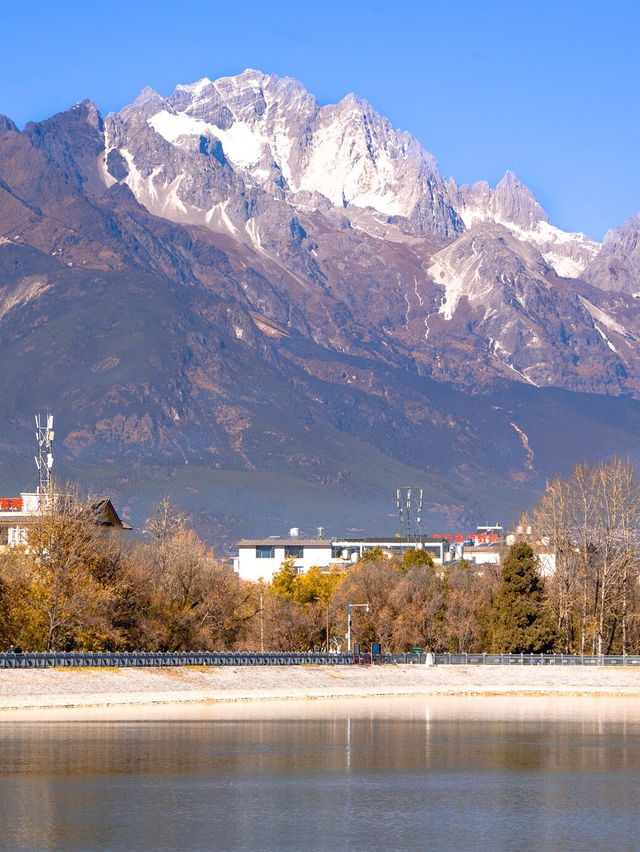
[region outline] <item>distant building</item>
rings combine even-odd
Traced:
[[[345,567],[358,561],[364,552],[378,547],[390,557],[396,554],[402,555],[408,549],[423,549],[429,553],[437,564],[445,563],[449,554],[448,543],[442,540],[433,540],[423,536],[416,541],[392,537],[351,539],[343,538],[303,538],[291,533],[287,538],[274,536],[261,539],[245,539],[237,542],[238,556],[234,558],[234,568],[242,579],[254,581],[262,579],[269,582],[285,560],[292,559],[299,573],[305,573],[314,566],[326,569],[333,567]]]
[[[504,531],[502,525],[495,523],[497,524],[478,525],[476,531],[476,536],[483,537],[487,540],[490,536],[493,541],[501,539],[504,537]]]
[[[29,545],[29,530],[37,524],[52,501],[63,496],[34,493],[22,493],[20,497],[0,498],[0,549]],[[131,526],[120,518],[109,498],[102,498],[83,507],[82,514],[89,522],[101,527],[122,530],[132,530]]]
[[[490,545],[475,545],[471,546],[465,545],[460,550],[460,558],[478,565],[487,564],[500,565],[505,553],[505,545],[500,541]]]

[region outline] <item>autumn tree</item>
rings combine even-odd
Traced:
[[[571,483],[564,480],[557,475],[548,485],[533,511],[532,521],[535,529],[542,532],[554,555],[554,568],[547,582],[548,601],[553,612],[560,643],[560,649],[565,653],[570,653],[575,646],[576,622],[576,609],[579,603],[581,588],[579,566],[579,556],[574,543],[574,525],[576,493]]]
[[[500,572],[498,567],[490,564],[478,566],[462,559],[459,563],[446,567],[442,578],[444,605],[441,631],[443,648],[453,653],[483,652],[487,649],[490,635],[493,601],[500,583]]]
[[[111,631],[108,614],[113,576],[107,580],[104,575],[105,564],[110,557],[107,534],[95,525],[91,501],[81,501],[76,492],[51,498],[29,533],[29,544],[23,553],[21,582],[17,584],[21,599],[18,604],[22,614],[19,636],[20,645],[41,650],[100,649]]]
[[[550,483],[534,510],[536,533],[545,547],[547,542],[555,559],[555,567],[548,580],[549,601],[554,611],[564,650],[603,654],[616,650],[627,653],[631,647],[638,648],[638,615],[637,586],[639,554],[638,521],[640,514],[640,494],[635,463],[619,458],[592,464],[578,463],[567,480],[557,477]]]
[[[285,560],[271,581],[270,591],[276,600],[271,602],[268,608],[270,623],[270,648],[275,643],[278,650],[311,649],[327,646],[327,634],[331,635],[336,608],[332,606],[333,595],[341,577],[341,571],[337,569],[327,571],[314,565],[303,573],[298,573],[294,558]]]
[[[248,589],[229,565],[216,560],[214,552],[182,521],[180,525],[162,526],[162,536],[155,538],[146,549],[146,558],[150,575],[150,641],[161,650],[205,650],[233,648],[247,620],[255,614],[250,602]]]

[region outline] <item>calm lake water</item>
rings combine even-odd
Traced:
[[[0,849],[7,850],[300,850],[640,850],[640,707],[635,699],[396,699],[267,703],[263,705],[95,712],[88,721],[0,722]]]

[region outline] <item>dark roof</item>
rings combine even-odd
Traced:
[[[91,517],[92,521],[100,526],[111,527],[127,530],[134,529],[131,525],[121,519],[117,513],[109,498],[102,498],[95,501],[89,505],[87,512]]]

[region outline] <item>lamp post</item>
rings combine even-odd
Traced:
[[[330,645],[329,634],[330,627],[329,620],[329,611],[330,601],[328,600],[324,601],[321,597],[315,596],[311,600],[316,601],[326,604],[326,626],[325,624],[326,632],[326,649],[328,653]]]
[[[348,623],[347,636],[347,652],[350,653],[351,651],[351,632],[352,624],[351,609],[359,607],[365,608],[368,613],[370,608],[369,603],[357,604],[348,603],[347,608]]]

